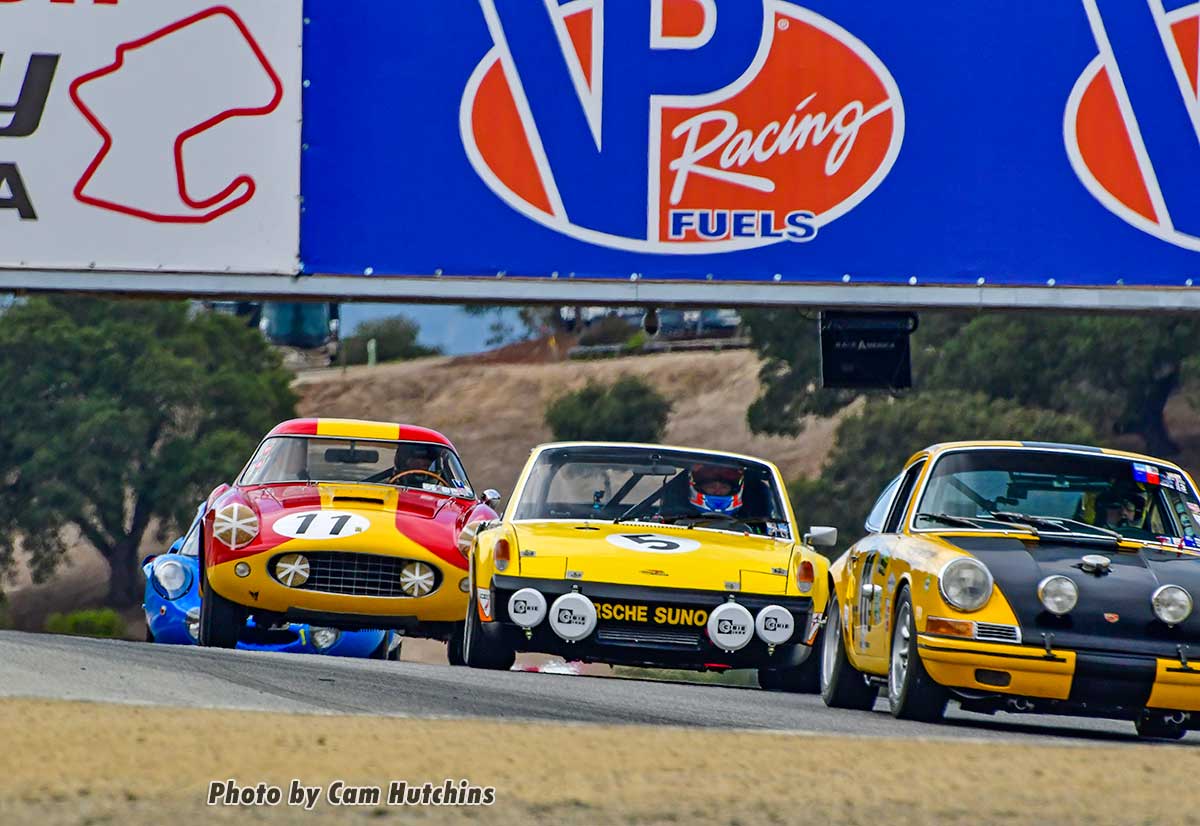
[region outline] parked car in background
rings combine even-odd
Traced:
[[[143,604],[147,627],[147,641],[165,644],[194,645],[198,642],[200,617],[199,570],[198,552],[205,506],[201,505],[194,520],[185,536],[175,541],[166,554],[147,557],[142,564],[146,580]],[[260,624],[252,614],[239,635],[238,648],[252,650],[398,660],[401,652],[401,636],[394,631],[382,630],[341,631],[337,629],[297,623]]]

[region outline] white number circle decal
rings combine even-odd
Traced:
[[[700,543],[691,539],[651,533],[612,534],[606,538],[609,543],[624,549],[642,552],[665,554],[677,554],[690,552],[700,548]]]
[[[370,522],[366,517],[348,512],[332,510],[321,510],[288,514],[274,523],[273,530],[280,535],[295,539],[332,540],[350,537],[365,531],[370,527]]]

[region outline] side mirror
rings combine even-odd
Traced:
[[[498,503],[502,497],[502,494],[497,490],[489,488],[482,493],[479,500],[491,507]]]
[[[832,547],[837,544],[838,531],[836,527],[820,526],[812,526],[803,538],[804,543],[813,546]]]

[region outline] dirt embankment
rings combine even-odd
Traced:
[[[899,740],[722,731],[508,722],[293,715],[16,700],[0,700],[0,823],[57,826],[92,824],[128,825],[202,822],[276,824],[308,823],[539,824],[718,824],[733,825],[810,823],[984,826],[1051,823],[1057,826],[1113,826],[1131,824],[1195,825],[1200,760],[1193,749],[1164,746],[1055,746],[992,742]],[[322,791],[311,812],[282,803],[244,808],[206,805],[211,781],[234,781],[238,786],[275,785],[286,791],[293,779]],[[387,793],[391,781],[442,786],[447,779],[495,789],[492,807],[388,806]],[[349,785],[381,787],[380,803],[338,809],[328,802],[330,784],[339,780]]]
[[[589,362],[511,363],[483,363],[474,360],[439,358],[368,367],[316,371],[299,377],[296,386],[302,415],[392,420],[424,425],[445,433],[456,444],[477,489],[493,487],[509,494],[531,448],[553,438],[542,417],[548,401],[591,380],[608,383],[625,373],[643,378],[670,399],[674,405],[664,438],[667,443],[735,451],[770,459],[778,464],[787,479],[816,473],[830,448],[836,421],[815,419],[797,438],[752,435],[746,422],[747,407],[759,395],[758,360],[750,350],[717,352],[675,353]]]

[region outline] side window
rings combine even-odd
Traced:
[[[888,517],[883,527],[883,533],[896,533],[906,512],[918,478],[925,465],[925,461],[922,460],[907,470],[903,476],[901,485],[889,512]]]
[[[879,533],[882,529],[883,524],[890,508],[895,493],[903,478],[903,474],[896,477],[887,485],[874,504],[866,520],[864,527],[870,533]]]

